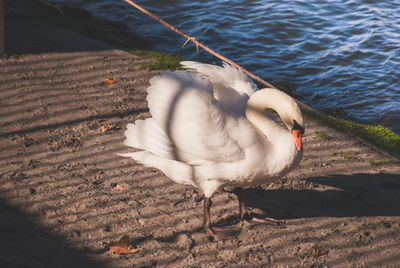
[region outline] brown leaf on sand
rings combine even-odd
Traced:
[[[327,254],[328,252],[328,251],[319,247],[315,246],[313,247],[312,248],[313,254],[312,254],[314,258],[318,258],[319,257]]]
[[[112,188],[112,189],[116,191],[120,191],[124,189],[124,186],[123,186],[119,184],[118,184],[116,185]]]
[[[116,81],[111,78],[110,80],[110,78],[106,78],[106,80],[105,78],[103,82],[107,84],[112,84]]]
[[[111,253],[124,254],[132,254],[140,251],[140,249],[134,249],[130,244],[130,238],[128,235],[124,235],[120,240],[116,242],[112,242],[107,245],[108,248]]]
[[[108,131],[121,129],[122,128],[116,125],[106,124],[108,125],[104,125],[100,127],[101,132],[106,132]]]

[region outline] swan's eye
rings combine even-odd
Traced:
[[[303,134],[304,134],[305,131],[304,128],[299,125],[296,120],[293,120],[294,124],[292,130],[300,130],[300,133]]]

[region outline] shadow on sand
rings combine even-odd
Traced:
[[[83,250],[74,249],[62,238],[56,236],[48,231],[49,230],[37,223],[33,217],[26,215],[14,207],[11,207],[5,203],[3,199],[0,199],[0,236],[1,240],[0,249],[0,261],[1,267],[94,267],[106,267],[106,265],[92,259]]]
[[[266,190],[259,188],[249,189],[245,190],[246,200],[246,205],[250,207],[258,208],[281,219],[305,218],[316,217],[351,217],[374,216],[400,216],[400,176],[393,174],[356,174],[354,175],[333,175],[306,179],[306,182],[325,185],[332,187],[332,189],[327,191],[292,189]]]

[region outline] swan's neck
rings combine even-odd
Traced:
[[[249,121],[261,132],[273,147],[282,149],[288,147],[294,147],[293,140],[292,142],[292,137],[289,131],[281,126],[273,120],[266,116],[266,111],[267,107],[255,107],[251,105],[248,105],[246,111],[246,116]]]
[[[281,94],[280,92],[276,94],[275,90],[268,91],[264,90],[261,90],[254,93],[251,97],[246,108],[246,117],[265,137],[265,143],[267,146],[266,150],[268,150],[267,157],[270,164],[274,163],[275,168],[277,173],[283,172],[299,162],[301,154],[299,155],[295,147],[292,135],[288,129],[281,126],[277,123],[266,116],[266,110],[270,108],[274,109],[285,123],[288,117],[286,109],[286,96]]]

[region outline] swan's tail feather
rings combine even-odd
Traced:
[[[166,159],[145,151],[137,151],[139,152],[123,153],[118,154],[124,157],[130,157],[140,163],[148,167],[152,167],[161,170],[164,174],[170,178],[175,182],[179,184],[193,185],[193,186],[197,187],[193,180],[193,167],[185,164],[181,162],[169,159]]]
[[[168,138],[164,132],[156,123],[152,118],[149,118],[145,120],[138,120],[133,124],[128,124],[127,129],[124,133],[126,137],[124,144],[131,147],[151,152],[152,153],[161,157],[172,159],[174,158],[174,151],[171,143]]]

